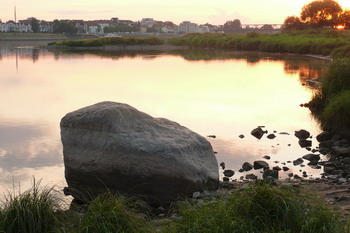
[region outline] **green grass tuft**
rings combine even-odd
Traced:
[[[145,220],[137,216],[128,206],[126,199],[122,197],[118,197],[108,193],[102,195],[97,198],[90,204],[81,221],[81,224],[78,232],[83,233],[94,233],[98,232],[111,233],[133,233],[152,232],[149,223]]]
[[[33,187],[27,191],[19,194],[8,192],[5,198],[5,201],[2,207],[1,212],[0,229],[7,233],[41,233],[52,232],[58,224],[55,214],[55,212],[59,207],[59,203],[54,194],[54,190],[51,188],[40,188],[40,182],[33,181]]]
[[[199,207],[188,203],[180,208],[181,219],[175,225],[173,232],[210,233],[275,232],[295,232],[334,233],[342,232],[338,225],[339,223],[332,211],[316,198],[312,198],[308,195],[304,195],[292,189],[288,190],[275,187],[264,184],[255,184],[244,190],[234,192],[227,201],[221,200],[205,204]]]

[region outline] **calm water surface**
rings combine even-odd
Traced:
[[[52,52],[23,44],[0,42],[0,187],[0,191],[20,183],[22,189],[29,187],[33,176],[42,180],[42,184],[65,186],[63,160],[59,121],[66,113],[105,100],[126,103],[155,117],[164,117],[177,122],[204,136],[215,134],[215,139],[208,138],[217,152],[218,163],[225,161],[227,168],[238,170],[245,161],[253,162],[265,155],[271,155],[271,163],[276,160],[281,162],[298,158],[309,152],[299,147],[296,139],[293,135],[295,130],[304,129],[308,130],[314,135],[321,131],[307,108],[299,108],[299,104],[308,102],[312,96],[313,88],[309,84],[308,79],[316,79],[324,72],[328,65],[327,61],[298,56],[276,55],[256,53],[205,51],[172,52],[171,54],[135,54],[107,52],[93,53]],[[250,135],[250,131],[258,125],[263,126],[270,132],[289,132],[290,136],[277,134],[276,138],[272,140],[265,138],[258,140]],[[320,170],[306,169],[311,174],[318,175]],[[299,165],[290,171],[299,173]],[[238,138],[240,134],[246,135],[244,139]],[[239,178],[242,174],[237,173],[234,178]]]

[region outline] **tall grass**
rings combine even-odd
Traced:
[[[100,47],[104,46],[123,45],[159,45],[164,44],[164,40],[160,38],[154,37],[139,38],[133,37],[113,37],[111,38],[90,39],[80,40],[76,40],[57,42],[50,43],[49,45],[61,45],[71,47]]]
[[[172,230],[174,232],[211,233],[274,232],[283,232],[298,233],[302,232],[325,233],[337,233],[342,232],[337,218],[332,211],[316,198],[312,198],[308,195],[305,195],[294,190],[286,190],[264,184],[258,184],[251,186],[245,190],[237,191],[231,195],[227,201],[221,200],[203,205],[199,207],[194,205],[187,204],[180,209],[181,218]]]
[[[5,196],[5,200],[2,206],[1,212],[0,229],[7,233],[43,233],[52,232],[58,224],[57,219],[54,212],[59,209],[59,203],[52,188],[40,188],[40,182],[33,181],[32,188],[22,193],[17,194],[16,192],[8,192]]]
[[[81,221],[81,224],[78,231],[80,233],[94,233],[98,232],[109,233],[133,233],[152,232],[150,224],[145,220],[139,217],[129,208],[126,199],[121,197],[117,197],[109,193],[107,193],[102,195],[97,198],[90,204]]]

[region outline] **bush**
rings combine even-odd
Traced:
[[[7,233],[44,233],[51,232],[59,225],[55,215],[55,212],[58,208],[58,201],[53,194],[53,188],[40,188],[40,182],[36,183],[34,179],[32,188],[25,192],[17,194],[15,192],[7,194],[1,212],[0,229],[3,229]]]
[[[173,230],[175,232],[209,233],[258,232],[293,232],[297,233],[304,232],[316,232],[323,233],[341,232],[338,219],[334,216],[333,212],[317,199],[300,193],[295,190],[284,190],[280,188],[264,184],[255,184],[244,190],[237,191],[231,195],[227,201],[222,200],[206,204],[199,207],[189,204],[188,203],[180,208],[181,219],[176,224]]]

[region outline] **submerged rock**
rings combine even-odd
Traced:
[[[255,170],[267,167],[269,167],[269,164],[267,162],[263,161],[254,161],[254,165],[253,165]]]
[[[206,189],[213,190],[217,189],[219,182],[218,165],[211,145],[205,138],[174,122],[163,118],[154,118],[128,105],[114,102],[102,102],[67,114],[61,121],[61,137],[63,148],[66,181],[73,197],[82,201],[90,201],[94,197],[107,191],[126,193],[130,195],[140,195],[149,203],[157,205],[172,202],[180,196],[191,196],[194,192]]]

